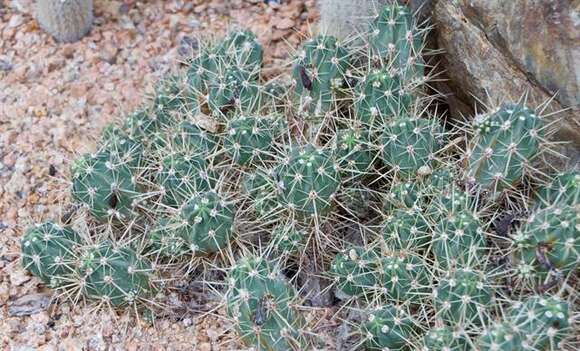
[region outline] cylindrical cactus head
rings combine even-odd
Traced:
[[[423,350],[428,351],[468,351],[469,349],[468,343],[464,334],[447,326],[440,326],[430,329],[424,336],[422,342]]]
[[[453,165],[445,164],[439,167],[432,171],[428,178],[424,183],[424,188],[422,192],[425,196],[436,196],[444,192],[449,192],[452,187],[453,187],[457,177],[456,175],[457,171]]]
[[[192,108],[196,109],[201,105],[206,103],[207,96],[211,83],[217,81],[230,67],[236,67],[245,72],[249,72],[252,81],[255,81],[259,76],[262,60],[263,53],[262,48],[254,34],[248,31],[238,31],[231,33],[226,37],[216,43],[204,46],[200,48],[200,53],[188,62],[187,80],[189,93],[189,103]]]
[[[558,345],[560,341],[573,332],[569,319],[570,307],[568,303],[555,296],[539,296],[535,295],[529,297],[522,301],[514,302],[513,306],[507,313],[509,323],[519,330],[527,345],[533,349],[541,350]]]
[[[428,294],[430,290],[430,274],[427,263],[419,256],[411,252],[399,251],[395,251],[385,255],[381,258],[380,263],[381,283],[382,291],[386,296],[387,300],[397,304],[402,304],[406,303],[413,304],[420,304]]]
[[[234,65],[250,71],[258,71],[262,65],[263,53],[262,45],[258,41],[256,35],[250,31],[244,30],[236,31],[230,33],[218,43],[215,49],[215,54],[219,57],[223,57],[228,65]]]
[[[575,170],[569,170],[571,171],[564,172],[557,175],[546,185],[538,189],[537,198],[536,203],[541,207],[546,207],[558,203],[573,205],[580,203],[580,173]]]
[[[144,147],[142,143],[132,139],[119,128],[113,125],[109,125],[103,130],[100,142],[101,150],[116,156],[119,160],[130,166],[134,171],[139,172],[139,169],[144,166]]]
[[[83,243],[83,239],[72,229],[68,227],[62,227],[51,222],[46,222],[30,228],[26,231],[21,240],[21,255],[23,267],[40,279],[46,284],[52,287],[58,287],[67,282],[69,277],[74,271],[78,263],[79,255],[78,249]]]
[[[260,107],[261,101],[260,89],[258,83],[255,79],[253,72],[234,66],[230,66],[223,73],[218,75],[216,79],[210,82],[208,100],[208,104],[214,116],[222,119],[233,113],[251,113],[255,111]]]
[[[299,227],[297,223],[286,223],[276,226],[272,231],[270,245],[272,251],[276,256],[280,256],[288,257],[286,256],[301,254],[306,246],[306,233],[304,229]]]
[[[569,206],[564,203],[557,203],[552,206],[539,209],[532,213],[528,220],[513,237],[513,259],[516,265],[516,272],[520,278],[542,281],[551,273],[566,275],[576,272],[580,264],[580,211],[580,205]]]
[[[203,255],[216,252],[226,247],[232,239],[234,232],[233,227],[234,215],[233,206],[229,203],[220,195],[213,191],[197,193],[187,202],[182,206],[177,216],[171,220],[170,226],[179,233],[186,242],[190,250],[193,255]]]
[[[185,111],[186,107],[187,107],[186,102],[187,101],[185,91],[185,78],[178,75],[170,75],[159,81],[155,90],[155,96],[153,102],[155,112],[158,116],[162,116],[171,112],[172,111]]]
[[[81,278],[81,290],[88,298],[101,300],[116,307],[131,305],[139,301],[143,301],[151,297],[155,290],[151,277],[152,269],[150,263],[128,246],[116,247],[111,241],[104,241],[96,245],[84,247],[81,257],[81,265],[79,271]]]
[[[525,350],[528,345],[525,341],[523,336],[517,326],[509,322],[502,322],[500,323],[495,323],[491,328],[486,330],[480,337],[477,342],[478,350],[485,351],[512,351]]]
[[[407,209],[411,209],[418,206],[418,201],[420,197],[419,186],[416,182],[407,181],[405,182],[397,182],[392,184],[390,190],[383,196],[383,210],[385,214],[393,214],[398,209],[404,210]]]
[[[427,217],[432,228],[431,250],[437,267],[444,270],[455,267],[468,267],[478,263],[486,252],[487,246],[482,225],[479,220],[476,212],[472,209],[471,200],[468,194],[455,187],[451,187],[434,198],[427,211]]]
[[[249,202],[257,215],[262,218],[277,211],[281,206],[281,204],[278,200],[278,190],[274,170],[261,167],[258,167],[254,172],[250,173],[243,179],[242,186],[243,193],[249,197]]]
[[[338,291],[349,296],[360,296],[369,293],[375,292],[380,288],[378,285],[380,277],[380,272],[378,268],[379,258],[378,254],[373,250],[368,250],[363,247],[350,247],[343,252],[336,255],[331,265],[330,271],[330,275],[334,280]]]
[[[416,251],[420,251],[425,249],[430,244],[432,232],[429,225],[420,210],[412,208],[410,209],[395,209],[392,213],[386,217],[383,228],[383,239],[389,248],[397,250],[404,249]]]
[[[405,6],[393,4],[385,6],[371,24],[369,36],[369,44],[371,51],[371,56],[373,60],[379,60],[383,65],[392,67],[400,72],[406,71],[420,55],[423,43],[423,39],[421,34],[417,28],[411,10]]]
[[[467,269],[458,269],[452,271],[439,281],[438,285],[433,291],[434,306],[437,312],[437,316],[450,325],[480,325],[486,322],[488,315],[485,309],[491,306],[493,295],[493,291],[490,285],[487,281],[483,272]]]
[[[542,140],[543,128],[543,120],[532,110],[522,105],[505,104],[496,111],[490,114],[478,116],[474,122],[475,134],[472,139],[467,155],[467,180],[483,190],[487,190],[493,194],[498,194],[507,189],[512,189],[520,183],[523,176],[540,151],[540,144]]]
[[[224,139],[224,148],[229,157],[237,164],[241,166],[254,166],[262,164],[264,160],[272,158],[273,148],[272,143],[278,133],[278,121],[273,118],[241,115],[236,117],[228,122],[226,127]]]
[[[178,230],[176,230],[181,224],[176,222],[172,222],[167,218],[160,218],[152,229],[147,232],[148,242],[147,248],[151,257],[161,257],[170,260],[178,260],[190,254],[190,250],[186,241]]]
[[[174,127],[167,130],[166,134],[161,144],[159,144],[159,152],[167,152],[168,148],[197,155],[203,157],[209,157],[215,153],[218,141],[216,137],[198,126],[187,121],[183,121]]]
[[[205,159],[185,152],[174,152],[164,157],[158,170],[155,175],[155,182],[158,186],[161,193],[161,202],[166,205],[172,207],[179,207],[193,195],[199,192],[210,190],[214,183],[213,175],[208,169],[208,165]]]
[[[335,104],[337,100],[336,95],[342,88],[345,83],[347,71],[349,70],[349,53],[345,46],[340,45],[334,37],[330,36],[319,35],[304,43],[294,64],[293,72],[294,86],[294,92],[300,107],[306,106],[310,112],[318,115],[323,114],[335,108]]]
[[[297,294],[294,288],[284,280],[277,266],[261,257],[249,256],[241,258],[228,273],[229,290],[226,295],[227,313],[229,317],[233,319],[242,340],[247,346],[252,346],[262,350],[269,350],[280,351],[305,349],[306,345],[303,330],[306,322],[294,306],[297,302]]]
[[[365,77],[364,81],[360,83],[355,94],[355,99],[354,106],[357,120],[365,127],[377,132],[381,131],[385,123],[399,117],[408,115],[411,111],[413,99],[409,92],[405,82],[401,80],[397,74],[390,73],[385,70],[378,70],[370,73]]]
[[[331,209],[332,202],[340,184],[341,179],[338,165],[332,153],[329,149],[318,148],[311,144],[301,147],[294,147],[290,152],[289,156],[278,168],[276,172],[278,179],[278,186],[281,190],[281,200],[290,210],[299,216],[305,218],[324,215]]]
[[[73,198],[87,207],[93,216],[100,221],[105,221],[110,219],[123,220],[135,217],[134,207],[139,195],[134,174],[127,163],[108,152],[100,152],[94,155],[85,154],[73,162],[71,169],[72,177],[72,188],[71,193]]]
[[[393,170],[394,174],[404,179],[416,177],[419,170],[423,167],[431,167],[435,158],[435,154],[439,149],[439,143],[440,139],[443,135],[441,128],[436,121],[424,119],[412,119],[405,117],[394,120],[385,127],[382,138],[383,150],[383,160],[385,164]]]
[[[415,340],[416,332],[416,323],[405,308],[391,305],[385,305],[376,309],[367,311],[367,320],[362,325],[360,331],[364,341],[365,348],[368,350],[378,351],[389,350],[402,350],[410,346],[410,341]]]
[[[373,162],[374,158],[368,132],[365,128],[350,128],[337,131],[334,145],[336,157],[342,173],[345,178],[349,177],[353,178],[362,176],[366,173]]]
[[[145,146],[150,145],[154,136],[159,133],[165,128],[169,127],[174,124],[175,119],[168,115],[157,115],[153,109],[142,108],[127,116],[123,124],[122,128],[130,138],[145,145]]]
[[[434,228],[432,240],[431,250],[434,256],[436,264],[443,269],[454,267],[468,266],[476,263],[485,252],[486,242],[478,220],[471,213],[459,213],[438,224]]]

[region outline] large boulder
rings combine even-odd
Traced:
[[[434,6],[433,19],[436,30],[438,46],[444,50],[443,63],[450,80],[448,84],[453,95],[450,105],[459,109],[476,104],[493,105],[508,100],[517,100],[526,92],[528,105],[538,106],[552,99],[545,112],[565,110],[550,117],[559,120],[553,125],[557,128],[556,139],[572,141],[568,154],[572,157],[578,157],[580,146],[580,93],[578,88],[580,73],[580,46],[577,41],[580,36],[579,13],[570,0],[438,0]]]

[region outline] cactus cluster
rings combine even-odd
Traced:
[[[226,314],[243,343],[258,350],[302,350],[315,348],[317,306],[310,306],[332,292],[340,305],[335,316],[347,328],[354,348],[373,350],[556,350],[574,347],[574,330],[578,330],[578,279],[580,240],[579,173],[573,169],[558,173],[537,162],[549,146],[547,126],[540,114],[521,102],[502,105],[466,124],[446,125],[435,116],[437,97],[426,96],[430,69],[424,49],[424,32],[405,5],[386,5],[370,23],[367,32],[345,42],[323,33],[305,42],[291,61],[292,71],[275,81],[265,81],[261,71],[263,50],[253,33],[239,30],[200,48],[198,55],[187,62],[187,69],[162,80],[146,103],[120,123],[105,128],[93,154],[81,155],[71,164],[70,193],[76,211],[70,218],[30,227],[22,237],[22,264],[50,287],[75,297],[111,306],[156,309],[179,280],[200,280],[223,298]],[[349,318],[353,310],[364,318]]]
[[[305,327],[305,321],[296,308],[299,300],[297,292],[282,277],[276,266],[261,257],[249,256],[238,261],[228,274],[229,288],[227,295],[227,313],[236,323],[241,339],[249,345],[254,345],[261,349],[270,350],[298,350],[304,348],[305,342],[301,329]]]

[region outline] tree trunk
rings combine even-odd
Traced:
[[[60,42],[73,42],[78,40],[88,33],[91,28],[93,16],[93,0],[37,0],[37,8],[36,14],[37,20],[42,28]]]

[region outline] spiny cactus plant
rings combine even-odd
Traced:
[[[427,211],[432,230],[431,250],[433,254],[436,265],[443,269],[458,267],[470,266],[486,253],[486,243],[484,232],[476,213],[471,208],[470,199],[467,194],[453,186],[449,191],[442,193],[432,201]]]
[[[251,207],[259,216],[264,218],[270,214],[275,213],[280,209],[281,205],[278,200],[278,188],[274,169],[266,169],[259,166],[255,171],[246,175],[242,183],[242,192],[247,196],[251,202]]]
[[[158,228],[158,235],[172,231],[176,234],[171,234],[179,237],[183,239],[192,255],[204,255],[218,251],[226,247],[232,238],[234,233],[233,229],[234,215],[233,206],[224,197],[213,191],[206,191],[193,194],[189,200],[181,206],[178,213],[171,217],[164,227]]]
[[[350,68],[349,64],[350,54],[346,48],[334,37],[330,36],[319,35],[304,43],[293,68],[294,89],[300,110],[307,110],[315,115],[323,114],[334,108],[333,104],[340,100],[337,99],[346,82],[346,76]]]
[[[383,239],[388,247],[394,249],[403,249],[419,251],[425,250],[431,241],[432,231],[429,225],[420,210],[412,208],[410,209],[397,209],[393,211],[391,215],[387,216],[383,228]]]
[[[501,323],[497,323],[487,330],[484,333],[477,342],[478,349],[484,351],[498,350],[505,351],[514,351],[529,348],[529,346],[525,341],[519,329],[514,325],[509,322],[505,322]]]
[[[163,117],[167,114],[173,111],[186,111],[188,107],[186,104],[186,97],[184,91],[185,87],[184,80],[181,76],[171,75],[163,78],[156,86],[156,92],[153,100],[153,104],[157,116]]]
[[[299,255],[304,249],[306,245],[307,233],[296,223],[289,223],[287,224],[281,224],[275,227],[272,231],[272,237],[270,241],[273,253],[277,257],[287,257],[291,255]]]
[[[72,198],[86,206],[95,218],[102,221],[110,220],[123,220],[135,216],[135,207],[139,198],[139,192],[135,175],[127,163],[109,152],[104,151],[93,155],[84,155],[75,161],[71,167],[72,179]]]
[[[159,152],[164,154],[169,148],[178,151],[185,152],[207,158],[209,158],[216,153],[218,140],[214,135],[204,130],[198,126],[187,121],[183,121],[172,128],[170,127],[166,129],[166,133],[161,136],[161,140],[156,140],[156,146],[159,147]]]
[[[513,237],[513,257],[516,267],[516,272],[520,278],[542,282],[549,278],[560,279],[572,272],[576,271],[580,261],[580,238],[578,234],[580,230],[580,205],[573,206],[561,205],[557,203],[553,206],[538,210],[531,215],[527,222]]]
[[[256,347],[261,350],[300,350],[306,347],[306,342],[304,330],[307,324],[295,307],[298,302],[297,292],[283,278],[277,267],[263,258],[256,256],[249,256],[243,258],[236,263],[228,273],[229,290],[226,296],[227,314],[233,319],[242,340],[246,345]]]
[[[260,107],[260,99],[261,95],[258,83],[254,79],[254,73],[235,66],[231,66],[226,69],[224,73],[220,75],[214,80],[210,80],[208,99],[208,104],[214,115],[218,117],[229,114],[230,111],[238,111],[244,113],[251,113]]]
[[[418,59],[423,41],[416,28],[415,21],[409,8],[394,4],[390,6],[385,6],[371,24],[371,32],[369,38],[369,42],[373,59],[382,60],[394,70],[400,74],[405,75],[407,69],[413,67],[414,61]]]
[[[145,166],[144,153],[144,148],[143,144],[132,139],[119,128],[112,125],[110,125],[103,130],[101,140],[102,143],[101,148],[106,151],[115,156],[123,163],[126,163],[134,172],[138,172]]]
[[[390,301],[401,304],[418,304],[428,296],[430,288],[430,277],[431,273],[427,266],[427,262],[418,255],[409,252],[401,251],[385,254],[381,259],[379,269],[380,275],[380,284],[382,291]]]
[[[365,127],[375,130],[382,130],[384,123],[400,116],[407,116],[411,110],[413,98],[408,92],[404,82],[396,73],[392,73],[385,70],[377,70],[369,73],[359,85],[355,94],[355,101],[354,105],[357,121]]]
[[[448,126],[437,121],[438,99],[423,88],[430,77],[429,66],[423,63],[424,31],[404,6],[392,4],[381,10],[359,37],[341,42],[324,34],[305,42],[286,75],[267,80],[261,70],[263,50],[253,33],[238,30],[210,43],[202,42],[198,55],[188,60],[186,71],[167,75],[138,110],[102,132],[95,154],[81,156],[71,165],[71,199],[87,208],[66,216],[62,222],[73,223],[74,230],[47,222],[26,232],[22,242],[22,262],[29,271],[76,302],[83,296],[102,305],[139,311],[167,305],[162,302],[184,288],[179,282],[194,281],[223,298],[227,313],[246,346],[262,350],[314,349],[310,338],[326,327],[316,307],[324,302],[339,304],[334,320],[344,319],[353,326],[353,347],[375,350],[565,349],[574,345],[578,279],[578,173],[572,170],[554,177],[544,170],[536,176],[530,166],[542,155],[547,128],[533,110],[520,103],[504,106],[466,126]],[[509,211],[532,209],[526,224]],[[307,298],[312,304],[307,308],[300,307]]]
[[[262,66],[263,53],[263,49],[256,36],[253,32],[245,30],[241,30],[239,31],[234,31],[226,35],[217,46],[215,50],[216,55],[225,57],[225,64],[239,66],[253,71],[258,69]]]
[[[80,258],[80,265],[78,273],[80,277],[80,289],[87,297],[100,300],[113,306],[122,306],[131,305],[138,301],[145,301],[151,298],[155,288],[151,273],[152,269],[150,263],[129,246],[116,247],[111,241],[104,241],[92,246],[84,248],[83,252]]]
[[[466,175],[468,181],[474,184],[483,190],[487,190],[496,196],[504,190],[512,189],[520,183],[540,151],[545,127],[541,118],[533,110],[521,105],[505,104],[496,111],[488,114],[478,116],[474,122],[475,133],[469,149],[466,155],[468,164]]]
[[[520,331],[525,343],[532,349],[553,349],[557,348],[560,342],[567,334],[571,332],[569,320],[569,306],[567,302],[563,301],[558,296],[551,296],[545,297],[536,295],[514,303],[511,309],[507,313],[509,323]]]
[[[438,141],[443,136],[438,123],[424,119],[417,119],[401,118],[394,120],[388,124],[383,133],[383,160],[388,167],[391,168],[396,175],[404,179],[416,176],[418,171],[422,168],[431,168],[436,153],[439,148]]]
[[[176,152],[168,155],[163,158],[160,169],[155,174],[155,182],[159,187],[161,195],[161,202],[166,205],[172,207],[178,207],[188,200],[193,195],[197,193],[210,190],[214,182],[213,177],[208,170],[208,165],[205,159],[182,152]]]
[[[173,260],[177,260],[191,253],[190,249],[186,240],[179,229],[180,223],[174,222],[167,218],[164,217],[159,219],[155,225],[147,233],[148,238],[147,243],[147,247],[152,257]]]
[[[374,250],[367,250],[363,247],[352,247],[336,255],[330,267],[330,274],[335,281],[337,289],[341,292],[349,296],[355,296],[362,295],[366,293],[372,293],[377,287],[380,277],[379,278],[378,264],[379,258],[377,254]]]
[[[388,214],[389,214],[398,209],[411,209],[418,205],[417,202],[420,196],[418,186],[415,182],[408,181],[406,182],[398,182],[391,185],[391,189],[385,195],[383,201],[383,211]]]
[[[411,340],[414,340],[417,333],[416,328],[416,323],[405,308],[392,305],[386,305],[375,310],[368,311],[367,321],[362,324],[360,332],[363,337],[365,349],[381,351],[384,350],[403,350],[410,349],[411,345]]]
[[[159,116],[154,112],[152,107],[142,107],[141,109],[127,116],[123,123],[122,130],[126,133],[128,137],[142,144],[147,148],[153,140],[155,135],[160,132],[164,128],[169,127],[173,122],[172,118],[167,115],[163,115]]]
[[[262,164],[262,161],[272,158],[275,151],[272,144],[278,133],[278,121],[274,118],[265,118],[253,116],[242,116],[236,117],[228,122],[226,129],[226,135],[224,139],[225,151],[234,162],[242,166],[251,165]]]
[[[28,229],[21,239],[22,263],[24,267],[48,285],[54,288],[65,284],[77,267],[79,258],[79,247],[84,244],[84,240],[71,227],[61,226],[51,222],[46,222]]]
[[[486,278],[485,273],[467,268],[464,268],[449,272],[438,284],[433,290],[434,305],[437,312],[437,316],[451,325],[481,325],[488,319],[488,312],[485,311],[493,301],[493,291],[489,283]]]
[[[204,111],[204,107],[209,109],[212,115],[221,119],[227,116],[233,111],[241,111],[249,113],[260,107],[261,103],[261,91],[258,82],[262,61],[263,51],[254,34],[248,31],[237,31],[229,33],[225,38],[210,45],[202,47],[199,55],[190,60],[190,65],[187,75],[187,88],[188,104],[195,112]]]
[[[463,333],[452,329],[447,326],[440,326],[430,329],[424,336],[421,343],[423,348],[420,350],[427,351],[468,351],[468,343]]]
[[[574,170],[570,170],[557,175],[552,179],[550,183],[538,189],[537,202],[541,207],[549,206],[558,203],[574,206],[580,202],[580,173]]]
[[[365,175],[374,160],[373,149],[368,133],[362,128],[350,128],[337,131],[334,147],[337,159],[344,177],[356,178]]]
[[[330,149],[319,148],[313,145],[309,144],[302,147],[295,147],[290,150],[288,157],[275,171],[278,178],[278,186],[281,190],[281,199],[288,208],[299,217],[306,218],[324,215],[330,210],[332,203],[341,181],[340,169]]]

